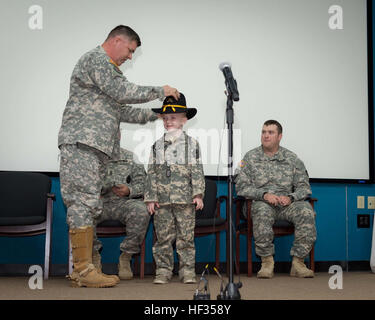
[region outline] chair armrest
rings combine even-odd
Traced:
[[[319,201],[318,200],[317,198],[308,197],[307,199],[306,197],[306,201],[310,201],[309,202],[313,209],[314,211],[315,202]]]
[[[238,196],[233,198],[233,202],[235,203],[236,207],[236,218],[235,216],[236,221],[235,223],[237,227],[238,223],[239,225],[241,213],[240,207],[241,208],[243,204],[242,203],[246,201],[246,198],[242,196]]]
[[[227,201],[228,199],[228,197],[224,195],[220,196],[216,199],[220,202],[220,203],[224,201]]]
[[[236,204],[236,224],[238,225],[241,219],[241,209],[243,205],[246,205],[247,217],[250,217],[251,219],[251,205],[253,200],[240,196],[239,196],[234,199],[234,200]],[[250,219],[245,219],[248,220]]]
[[[55,201],[55,195],[50,193],[48,193],[47,196],[47,202],[46,217],[47,229],[46,231],[50,233],[52,229],[53,213],[53,201]]]
[[[233,199],[235,203],[236,207],[236,209],[235,213],[236,213],[235,219],[235,223],[236,229],[239,224],[240,224],[241,218],[241,210],[244,203],[246,204],[247,199],[244,197],[242,196],[238,196]]]
[[[314,198],[310,196],[309,196],[304,200],[311,201],[309,200],[316,201],[319,199],[315,198]]]
[[[246,199],[246,198],[242,196],[238,196],[233,199],[234,202],[239,202],[247,200]]]

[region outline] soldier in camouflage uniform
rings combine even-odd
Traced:
[[[115,285],[118,279],[107,277],[98,272],[92,264],[93,221],[101,216],[103,204],[100,197],[107,162],[112,158],[112,154],[116,144],[116,138],[120,122],[143,123],[156,120],[158,116],[149,109],[133,108],[127,103],[142,103],[156,99],[162,99],[166,96],[173,95],[178,98],[179,94],[177,90],[168,86],[161,87],[139,86],[128,81],[119,68],[122,63],[131,58],[137,47],[141,45],[139,37],[131,28],[124,26],[119,26],[112,30],[103,44],[88,52],[80,58],[73,71],[71,78],[69,97],[64,113],[58,139],[58,145],[61,151],[60,172],[61,191],[64,202],[67,207],[67,219],[72,247],[74,271],[71,277],[73,286],[99,287],[109,287]]]
[[[195,210],[203,209],[203,198],[205,187],[203,168],[200,157],[199,145],[197,141],[186,134],[183,130],[183,125],[196,114],[196,108],[187,108],[185,98],[181,92],[179,101],[170,96],[164,100],[162,108],[152,110],[162,114],[164,126],[167,131],[152,147],[146,180],[145,197],[149,212],[154,215],[154,223],[157,240],[153,247],[153,254],[156,264],[156,276],[153,283],[160,284],[166,283],[171,279],[174,264],[173,251],[173,244],[176,240],[176,248],[179,259],[179,279],[185,283],[196,283],[195,274],[195,246],[194,242]]]
[[[119,260],[119,278],[124,280],[133,279],[133,274],[130,265],[130,261],[132,256],[140,251],[140,246],[145,236],[149,223],[150,217],[148,213],[147,208],[143,200],[144,186],[146,174],[143,164],[139,163],[132,152],[125,149],[121,148],[120,153],[119,160],[109,161],[106,172],[105,184],[102,190],[103,212],[94,222],[95,225],[106,220],[118,220],[126,226],[126,236],[120,245],[121,254]],[[102,245],[94,233],[93,263],[100,272],[101,269],[101,261],[100,252]]]
[[[253,232],[256,252],[262,259],[262,266],[257,276],[261,278],[272,278],[274,266],[273,226],[275,219],[287,220],[293,223],[295,227],[295,238],[290,253],[293,257],[290,275],[300,277],[313,277],[314,273],[305,266],[304,259],[309,253],[316,238],[315,215],[311,206],[305,199],[311,195],[311,191],[308,174],[303,163],[294,153],[279,145],[282,137],[282,127],[275,119],[264,122],[261,139],[262,145],[246,153],[236,173],[236,190],[238,195],[253,200],[252,207]]]

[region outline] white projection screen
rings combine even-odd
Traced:
[[[0,52],[1,69],[0,76],[1,99],[0,124],[0,171],[33,171],[59,173],[59,152],[57,138],[63,112],[69,93],[70,76],[80,56],[103,42],[111,29],[120,24],[129,25],[140,35],[142,43],[131,61],[127,61],[121,68],[129,81],[142,85],[172,85],[185,94],[188,106],[198,108],[198,115],[185,126],[186,131],[200,141],[204,164],[206,176],[227,176],[226,98],[224,77],[218,67],[221,62],[231,62],[233,75],[238,84],[240,100],[234,103],[234,168],[248,150],[259,146],[262,124],[269,119],[277,119],[284,127],[282,145],[296,153],[304,162],[312,179],[327,181],[355,181],[372,182],[373,139],[372,72],[369,67],[368,16],[369,4],[364,0],[235,0],[231,1],[197,0],[136,0],[110,0],[104,1],[74,0],[1,0],[0,5],[2,48]],[[162,122],[158,121],[144,125],[121,124],[122,146],[134,151],[142,163],[147,164],[151,144],[163,134]],[[134,106],[143,108],[158,107],[163,103],[158,100],[148,103]]]

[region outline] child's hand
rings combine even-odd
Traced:
[[[159,202],[148,202],[147,205],[147,209],[151,216],[152,215],[156,212],[156,210],[155,205],[158,208],[160,208],[159,204],[157,203]]]
[[[201,195],[198,195],[194,197],[193,200],[193,204],[197,205],[196,206],[196,210],[200,210],[203,209],[203,200]]]

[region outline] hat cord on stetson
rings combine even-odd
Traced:
[[[176,112],[175,108],[187,108],[186,106],[176,105],[164,105],[162,111],[163,112],[165,112],[166,108],[168,107],[172,108],[173,111]]]

